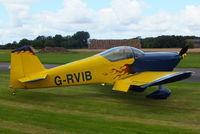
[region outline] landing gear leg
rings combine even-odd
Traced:
[[[166,99],[170,96],[171,92],[171,90],[166,88],[162,88],[164,87],[162,85],[158,85],[158,90],[157,90],[150,94],[146,96],[147,98],[160,99]]]

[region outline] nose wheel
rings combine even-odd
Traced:
[[[170,96],[171,92],[171,90],[166,88],[162,88],[164,87],[161,85],[159,85],[158,88],[159,89],[146,96],[147,98],[156,99],[166,99]]]

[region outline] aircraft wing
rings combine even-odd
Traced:
[[[139,88],[148,88],[146,87],[157,85],[164,84],[181,80],[187,78],[191,76],[192,72],[188,71],[186,72],[143,72],[137,73],[133,75],[123,79],[116,81],[115,86],[114,84],[113,90],[121,91],[126,92],[130,89],[129,88],[131,85]]]

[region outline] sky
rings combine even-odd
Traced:
[[[90,33],[91,39],[127,39],[140,36],[143,37],[153,37],[161,35],[191,35],[200,36],[200,0],[167,0],[163,1],[159,0],[0,0],[0,44],[4,44],[9,42],[18,41],[24,38],[33,39],[40,35],[51,36],[58,34],[65,36],[72,35],[78,31],[87,31]]]

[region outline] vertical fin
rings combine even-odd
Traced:
[[[25,85],[20,82],[19,79],[27,76],[33,73],[35,73],[40,72],[45,70],[45,68],[37,57],[29,46],[26,46],[22,47],[13,51],[12,50],[11,57],[11,62],[10,79],[10,87],[15,89],[16,88],[25,88]]]

